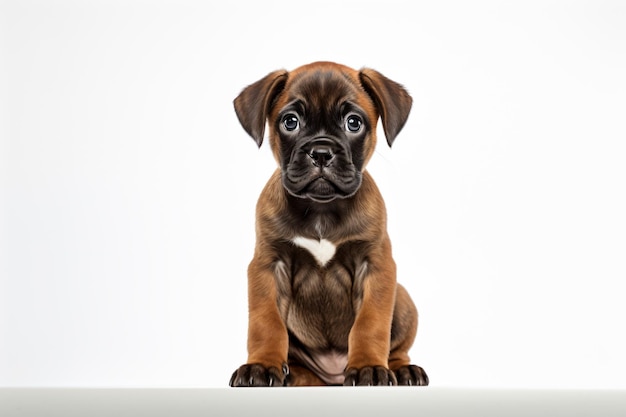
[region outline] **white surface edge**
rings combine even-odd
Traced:
[[[80,416],[216,416],[220,417],[233,416],[376,416],[380,415],[451,416],[572,416],[626,416],[626,390],[578,390],[484,389],[392,387],[322,388],[243,388],[150,389],[32,388],[0,388],[0,417],[61,416],[65,417]]]

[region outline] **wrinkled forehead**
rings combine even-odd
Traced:
[[[294,102],[301,102],[306,108],[331,111],[347,103],[359,106],[371,117],[376,117],[372,101],[363,89],[357,76],[359,75],[336,70],[318,69],[308,71],[291,73],[287,82],[284,95],[278,104],[278,108]]]

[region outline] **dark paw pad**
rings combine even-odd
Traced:
[[[287,365],[283,365],[281,370],[275,367],[267,368],[259,364],[245,364],[238,368],[231,377],[229,384],[232,387],[261,387],[284,386],[286,377],[289,372]]]
[[[382,366],[378,366],[374,367],[364,367],[359,369],[353,368],[346,369],[345,375],[344,386],[384,386],[397,385],[396,378],[392,371]]]
[[[413,386],[427,386],[429,383],[429,379],[425,371],[421,367],[414,365],[407,365],[409,366],[404,366],[396,370],[395,373],[398,385]]]

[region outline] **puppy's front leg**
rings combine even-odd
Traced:
[[[388,364],[390,346],[391,326],[396,293],[396,267],[391,255],[390,241],[386,238],[380,250],[370,256],[367,268],[368,272],[364,282],[362,302],[349,335],[348,348],[348,362],[345,373],[344,385],[397,385],[395,373],[389,369]]]
[[[248,386],[283,386],[288,372],[287,362],[288,344],[288,335],[286,327],[280,316],[277,301],[277,292],[273,272],[269,266],[256,256],[250,264],[248,270],[248,291],[249,313],[248,336],[248,361],[234,372],[230,381],[230,385],[235,387]]]

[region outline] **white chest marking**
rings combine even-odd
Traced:
[[[326,265],[333,257],[336,251],[335,245],[331,242],[325,239],[316,240],[299,236],[292,239],[292,242],[296,245],[309,251],[315,258],[318,262],[320,266]]]

